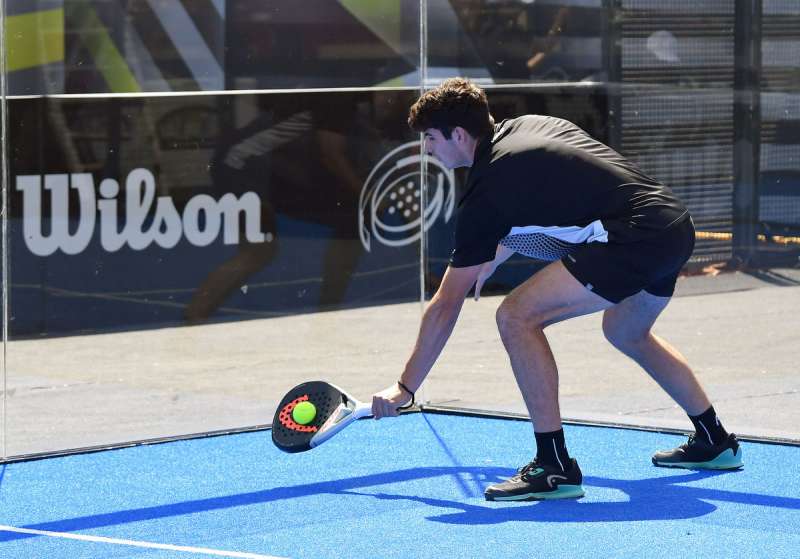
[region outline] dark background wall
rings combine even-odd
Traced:
[[[669,2],[649,0],[550,2],[458,0],[428,3],[424,15],[415,1],[400,0],[371,7],[361,2],[264,2],[243,0],[153,3],[142,0],[42,0],[8,3],[9,46],[9,220],[10,332],[13,337],[188,324],[416,300],[433,292],[448,260],[453,225],[449,215],[464,175],[428,166],[425,193],[416,135],[405,126],[406,111],[421,89],[447,76],[465,75],[486,86],[496,119],[532,112],[568,118],[639,163],[648,173],[672,186],[688,204],[700,232],[692,264],[795,265],[800,251],[800,79],[800,10],[792,2]],[[542,264],[515,258],[495,275],[487,290],[507,291]],[[25,48],[46,43],[60,48],[31,51]],[[429,32],[423,43],[418,35],[422,22]],[[126,200],[126,181],[136,194]]]

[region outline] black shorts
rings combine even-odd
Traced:
[[[587,288],[610,302],[616,303],[643,290],[655,296],[672,297],[678,274],[693,252],[696,231],[689,215],[684,219],[652,237],[633,243],[595,242],[584,245],[562,258],[562,262],[570,273]]]

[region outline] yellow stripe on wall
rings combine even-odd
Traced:
[[[103,76],[109,87],[110,91],[114,93],[131,92],[141,92],[141,87],[131,71],[124,57],[120,52],[102,22],[92,7],[88,4],[78,4],[74,7],[75,13],[80,19],[83,26],[81,30],[81,40],[93,58],[96,67]]]
[[[33,12],[6,17],[5,42],[7,57],[7,68],[8,72],[36,67],[64,60],[64,13],[63,8]]]
[[[373,0],[339,0],[340,4],[364,25],[385,43],[399,54],[403,53],[404,48],[402,37],[401,4],[400,0],[384,0],[380,2]]]

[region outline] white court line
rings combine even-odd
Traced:
[[[196,553],[224,557],[252,559],[287,559],[279,557],[250,553],[184,546],[173,545],[95,536],[39,530],[0,525],[0,531],[76,540],[147,548]]]

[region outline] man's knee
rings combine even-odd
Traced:
[[[536,316],[526,315],[520,311],[519,307],[515,305],[512,299],[506,298],[496,311],[496,323],[502,339],[507,340],[513,337],[529,328],[539,325]]]
[[[637,328],[621,320],[611,320],[605,315],[603,322],[603,332],[606,339],[617,349],[628,355],[636,353],[648,341],[650,334],[650,329]]]

